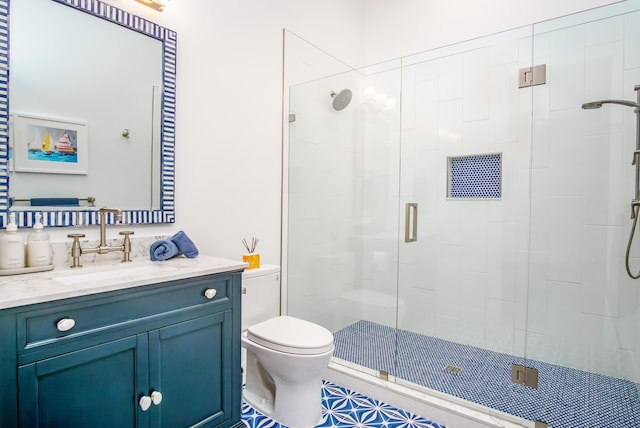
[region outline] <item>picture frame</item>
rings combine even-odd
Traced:
[[[65,120],[22,114],[14,114],[13,123],[13,131],[14,140],[11,145],[13,150],[13,171],[18,172],[69,174],[88,174],[88,137],[87,124],[83,122]]]

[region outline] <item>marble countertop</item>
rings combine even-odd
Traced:
[[[129,263],[114,262],[89,264],[84,267],[72,269],[66,266],[56,266],[54,270],[43,272],[16,275],[0,276],[0,309],[4,309],[44,302],[147,285],[164,281],[175,280],[204,275],[242,270],[248,265],[244,262],[201,255],[196,258],[189,259],[182,256],[159,262],[153,262],[147,259],[135,259]]]

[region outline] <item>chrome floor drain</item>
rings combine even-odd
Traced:
[[[445,367],[445,371],[455,374],[459,373],[461,370],[461,368],[454,366],[450,365],[448,365]]]

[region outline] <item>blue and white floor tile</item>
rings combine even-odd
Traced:
[[[640,395],[636,384],[626,380],[491,351],[393,328],[361,320],[334,333],[335,356],[374,370],[384,370],[407,381],[533,421],[543,421],[555,428],[640,428]],[[517,364],[538,369],[539,375],[537,389],[511,383],[511,364]],[[448,365],[460,368],[459,372],[455,373],[445,370]]]
[[[445,426],[386,404],[366,396],[339,386],[330,382],[324,381],[322,392],[323,414],[323,422],[316,427],[336,428],[340,427],[373,428],[383,427],[388,428],[445,428]],[[286,426],[272,420],[262,414],[247,404],[243,402],[242,411],[242,419],[245,425],[250,428],[286,428]]]

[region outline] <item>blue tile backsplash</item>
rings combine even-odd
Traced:
[[[501,198],[501,172],[502,155],[498,153],[465,156],[448,157],[448,198],[469,199],[492,199]]]

